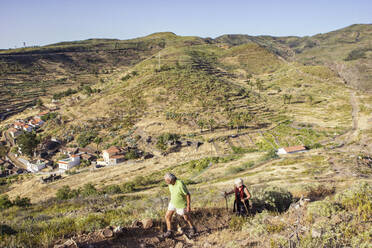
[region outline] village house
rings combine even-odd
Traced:
[[[124,162],[126,160],[125,157],[125,151],[124,149],[117,146],[113,146],[108,149],[103,151],[103,158],[106,165],[116,165],[116,164]]]
[[[36,117],[34,118],[30,120],[29,120],[28,124],[34,128],[38,128],[42,126],[44,123],[44,121],[39,118]]]
[[[15,128],[9,128],[8,131],[10,135],[11,135],[13,139],[17,138],[18,136],[22,134],[22,131],[19,130]]]
[[[27,170],[31,172],[37,172],[41,170],[51,163],[50,161],[43,159],[36,159],[38,160],[28,161],[27,164]]]
[[[307,151],[307,148],[304,146],[291,146],[293,147],[280,148],[277,150],[277,154],[279,155],[290,154],[294,153],[303,152]]]
[[[28,132],[32,132],[33,128],[29,125],[26,123],[22,121],[18,121],[14,123],[14,128],[19,129],[17,130],[22,130]]]
[[[57,162],[58,164],[59,169],[65,171],[70,169],[80,164],[80,156],[78,155],[71,155],[69,158],[60,160]]]
[[[37,118],[42,119],[40,118],[50,113],[49,111],[44,111],[42,112],[41,112],[37,115],[34,117]]]

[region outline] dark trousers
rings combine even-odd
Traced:
[[[236,215],[241,216],[247,216],[249,213],[248,214],[247,209],[249,212],[249,201],[247,201],[247,200],[243,202],[244,201],[239,201],[235,200],[234,203],[234,207],[233,212],[237,213],[236,214]]]

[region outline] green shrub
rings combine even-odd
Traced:
[[[274,149],[273,149],[269,151],[262,157],[262,159],[260,160],[264,161],[268,161],[274,159],[279,158],[279,157]]]
[[[313,202],[308,205],[308,214],[313,216],[324,217],[330,217],[335,214],[339,211],[341,210],[340,206],[332,202],[325,200],[321,201],[319,201]]]
[[[366,221],[371,218],[372,214],[372,186],[366,182],[365,182],[355,185],[350,189],[343,192],[337,195],[336,198],[342,205],[346,210],[351,211],[356,211],[359,218]]]
[[[166,150],[168,146],[168,142],[171,141],[175,141],[179,140],[180,136],[181,135],[169,133],[165,133],[159,136],[158,136],[156,145],[157,147],[158,148],[164,151]]]
[[[71,190],[69,186],[64,186],[58,190],[56,194],[56,198],[60,200],[65,200],[73,198],[77,198],[80,194],[80,189],[75,190]]]
[[[124,193],[129,193],[134,191],[135,189],[135,184],[132,182],[128,182],[123,184],[120,186],[120,188],[123,194]]]
[[[229,228],[234,231],[241,231],[243,227],[247,220],[246,218],[238,216],[232,216],[230,221],[229,224]]]
[[[77,141],[80,147],[84,147],[91,143],[97,136],[97,132],[93,131],[84,131],[78,136]]]
[[[288,191],[278,187],[270,186],[264,189],[260,189],[253,191],[252,192],[252,201],[253,205],[257,208],[266,209],[270,211],[281,212],[286,211],[289,207],[292,202],[293,198],[292,194]]]
[[[76,226],[77,224],[77,229],[81,231],[92,232],[103,228],[109,224],[109,222],[103,217],[105,216],[94,214],[90,214],[86,217],[84,217],[78,220],[77,219]]]
[[[141,157],[141,154],[136,150],[133,149],[131,150],[125,154],[125,159],[129,160],[133,159],[137,159]]]
[[[244,169],[242,166],[230,166],[232,167],[228,167],[227,172],[229,174],[236,174],[245,170]]]
[[[347,61],[355,60],[358,59],[362,58],[366,58],[366,54],[364,54],[368,51],[372,51],[372,48],[357,48],[353,50],[352,50],[344,60]]]
[[[231,150],[232,149],[234,154],[243,154],[251,152],[255,152],[258,150],[254,148],[246,148],[235,146],[231,146]]]
[[[103,191],[105,192],[103,193],[110,194],[117,194],[122,193],[122,190],[120,186],[118,185],[108,185],[110,186],[106,186]]]
[[[25,198],[21,198],[20,196],[17,196],[15,200],[13,201],[13,205],[21,207],[27,207],[31,205],[31,203],[30,198],[24,197]]]
[[[0,198],[0,209],[5,209],[9,208],[13,205],[11,201],[9,200],[9,196],[7,195],[1,195]]]
[[[90,183],[86,183],[88,184],[85,184],[81,190],[81,195],[87,197],[87,196],[91,196],[98,195],[99,192],[97,190],[94,186],[94,185]]]

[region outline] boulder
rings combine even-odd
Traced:
[[[152,227],[153,227],[153,220],[149,218],[147,218],[141,221],[142,225],[142,226],[144,229],[148,229]]]
[[[112,227],[107,227],[101,231],[101,235],[105,238],[108,238],[113,237],[114,234],[113,229]]]

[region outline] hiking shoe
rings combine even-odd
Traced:
[[[162,237],[163,238],[172,238],[173,236],[173,235],[172,231],[169,230],[163,234]]]

